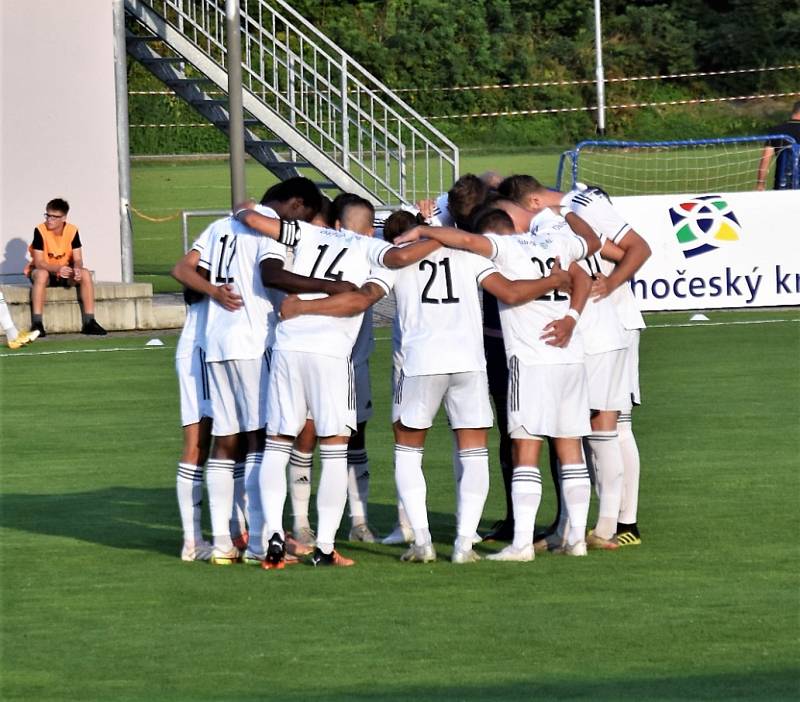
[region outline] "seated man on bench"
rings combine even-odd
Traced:
[[[79,233],[76,226],[65,221],[70,205],[60,197],[47,202],[45,220],[34,229],[33,241],[29,248],[33,260],[24,271],[33,284],[31,299],[31,331],[38,331],[41,337],[47,336],[42,320],[47,287],[78,287],[82,308],[82,324],[81,333],[91,335],[106,335],[106,331],[94,318],[94,286],[90,271],[83,267],[82,248]]]

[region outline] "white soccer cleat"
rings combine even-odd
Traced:
[[[482,560],[480,555],[476,553],[473,549],[463,550],[459,549],[455,549],[452,554],[451,559],[452,563],[457,564],[473,563]]]
[[[533,543],[520,548],[515,547],[512,543],[496,553],[492,554],[486,556],[487,560],[497,561],[520,562],[529,562],[534,560],[535,554]]]
[[[354,524],[349,533],[349,541],[353,542],[376,543],[378,540],[376,535],[366,523]]]
[[[579,557],[583,557],[587,556],[587,545],[585,541],[579,541],[573,544],[566,543],[561,547],[553,551],[553,553],[557,553],[563,555]]]
[[[306,526],[299,529],[292,535],[295,541],[304,546],[312,548],[316,545],[316,536],[314,531],[310,527]]]
[[[414,537],[412,529],[410,527],[398,524],[392,532],[381,540],[381,543],[385,545],[397,545],[410,543],[414,541]]]
[[[211,558],[213,547],[210,543],[204,540],[196,542],[184,542],[181,554],[181,560],[186,562],[199,561],[207,561]]]
[[[428,542],[422,545],[412,544],[407,551],[401,555],[400,560],[404,562],[413,562],[426,563],[436,561],[436,553],[432,543]]]

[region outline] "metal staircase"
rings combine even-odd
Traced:
[[[458,150],[456,146],[282,0],[240,0],[242,21],[242,70],[246,152],[282,180],[297,175],[311,176],[322,189],[336,189],[359,194],[378,204],[408,203],[446,191],[458,176]],[[124,0],[128,21],[127,52],[213,125],[227,133],[228,126],[225,19],[224,0]]]

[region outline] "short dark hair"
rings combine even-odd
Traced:
[[[490,232],[497,232],[501,230],[508,229],[514,230],[515,226],[511,217],[503,210],[493,207],[481,207],[475,211],[472,217],[472,231],[479,234]]]
[[[468,228],[470,214],[478,205],[482,204],[489,191],[488,186],[477,176],[473,174],[465,174],[456,181],[448,192],[448,209],[456,224],[460,228]]]
[[[322,204],[322,196],[318,188],[310,179],[303,177],[293,177],[276,184],[269,188],[262,197],[260,203],[265,206],[270,202],[285,202],[295,197],[301,198],[305,206],[310,209],[316,214],[320,211]]]
[[[45,209],[50,210],[61,212],[66,215],[69,211],[70,207],[68,202],[62,198],[55,198],[47,202]]]
[[[503,180],[498,187],[498,192],[507,199],[520,204],[530,195],[534,193],[539,192],[545,188],[537,179],[529,175],[521,175],[517,174],[508,177]]]
[[[421,214],[416,214],[403,210],[398,210],[394,212],[385,220],[383,228],[383,239],[392,244],[396,238],[410,229],[420,224],[424,224],[424,218]]]
[[[334,227],[337,220],[341,219],[340,215],[346,205],[352,202],[357,202],[364,199],[354,193],[342,192],[335,197],[332,202],[326,218],[327,222],[330,227]]]
[[[354,198],[350,199],[341,206],[339,208],[337,218],[340,222],[346,218],[348,209],[355,207],[362,208],[369,210],[371,219],[374,220],[375,210],[373,204],[364,198],[356,195]]]

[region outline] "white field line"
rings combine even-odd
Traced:
[[[42,351],[21,353],[11,352],[0,353],[0,358],[13,357],[26,357],[56,355],[65,355],[83,353],[100,353],[146,351],[175,350],[172,346],[154,347],[144,347],[118,347],[103,349],[82,349],[51,351]],[[726,322],[700,322],[665,324],[649,324],[646,329],[722,326],[749,325],[783,323],[800,323],[800,318],[794,319],[746,320]],[[375,341],[391,341],[391,337],[376,336]]]

